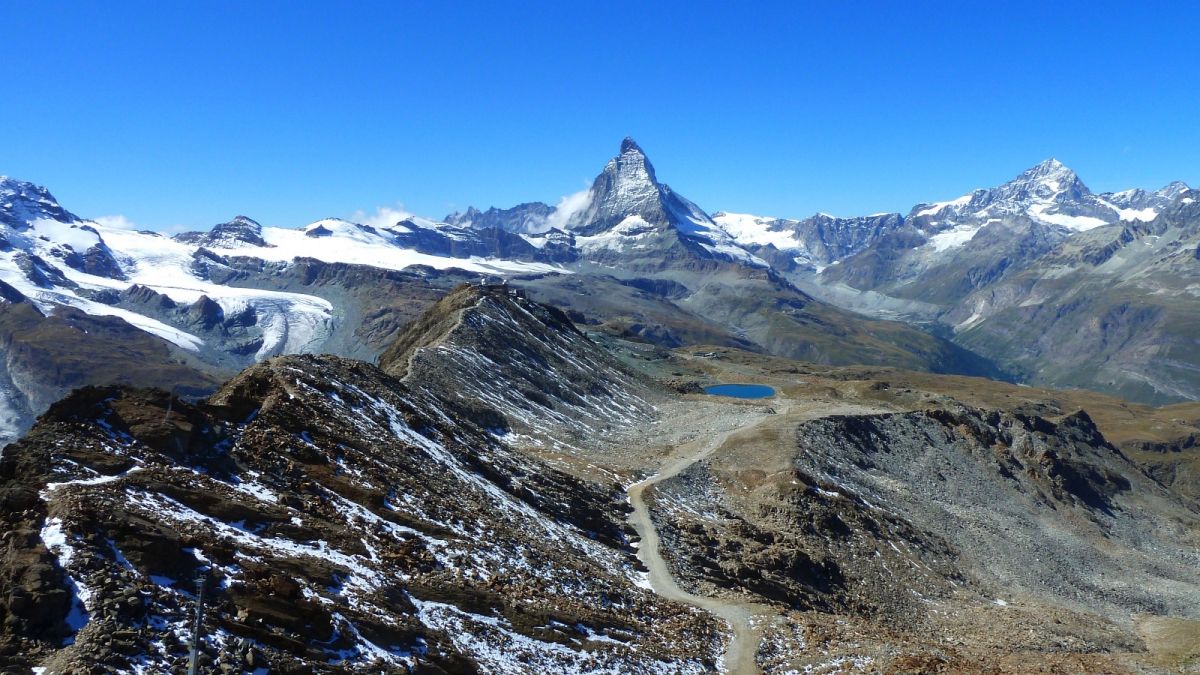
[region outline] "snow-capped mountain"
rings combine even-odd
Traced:
[[[722,212],[714,213],[712,219],[742,247],[771,263],[777,268],[787,272],[795,264],[818,270],[836,261],[859,252],[876,239],[899,228],[903,223],[903,217],[897,213],[888,213],[842,219],[822,212],[802,220],[759,217],[747,214]]]
[[[526,235],[537,232],[539,237],[569,235],[580,257],[609,262],[623,254],[640,257],[639,249],[671,247],[674,242],[664,242],[660,237],[680,237],[684,246],[697,256],[765,268],[768,264],[745,249],[698,206],[658,181],[654,168],[643,151],[633,139],[625,137],[617,156],[610,160],[582,199],[555,208],[542,203],[528,203],[504,210],[493,207],[483,213],[471,206],[465,214],[452,214],[446,217],[447,223],[475,228],[495,228]]]
[[[740,246],[772,262],[777,267],[786,266],[788,259],[819,269],[860,252],[876,240],[907,225],[936,252],[957,247],[971,240],[985,225],[1021,218],[1062,231],[1063,235],[1121,221],[1151,221],[1189,186],[1176,181],[1157,191],[1135,189],[1112,193],[1093,194],[1074,172],[1055,159],[1048,159],[997,188],[975,190],[954,200],[916,204],[905,217],[898,213],[875,214],[870,216],[841,218],[822,213],[801,220],[719,212],[712,217]],[[772,255],[767,246],[790,253],[787,258]]]
[[[609,161],[588,192],[587,199],[577,210],[565,218],[565,229],[576,236],[577,246],[586,254],[605,250],[622,252],[646,246],[641,240],[670,231],[687,244],[697,245],[712,258],[765,268],[768,264],[745,251],[699,207],[657,180],[654,168],[640,147],[628,136],[622,143],[619,155]]]
[[[989,190],[979,189],[950,201],[917,204],[906,218],[914,227],[931,236],[931,243],[936,247],[956,246],[968,240],[986,224],[1022,216],[1044,225],[1062,227],[1074,233],[1121,221],[1150,221],[1188,186],[1180,182],[1173,183],[1157,191],[1131,190],[1115,193],[1093,194],[1074,172],[1055,159],[1049,159],[1026,171],[1010,182]]]
[[[66,223],[80,222],[79,218],[61,207],[46,188],[5,176],[0,176],[0,224],[13,228],[22,229],[30,223],[45,219]]]
[[[927,268],[946,264],[972,241],[974,250],[1007,251],[1013,247],[1021,248],[1022,254],[1015,258],[1009,254],[1005,267],[1010,271],[1017,259],[1032,260],[1073,234],[1124,221],[1151,221],[1189,188],[1179,181],[1153,192],[1137,189],[1114,193],[1093,194],[1074,172],[1056,159],[1048,159],[997,188],[975,190],[954,200],[920,203],[890,229],[877,228],[864,234],[863,239],[875,238],[871,248],[910,252],[901,254],[875,252],[869,256],[872,265],[892,264],[906,276],[901,278],[892,273],[860,275],[856,287],[865,290],[890,282],[908,285]],[[840,283],[855,275],[845,269],[831,269],[824,273],[827,279]],[[990,275],[982,275],[971,287],[991,281]],[[898,237],[884,238],[889,231],[899,233]],[[860,285],[869,279],[868,288]]]

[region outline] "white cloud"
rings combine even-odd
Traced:
[[[356,223],[373,227],[391,227],[401,221],[415,216],[416,215],[406,210],[401,202],[396,202],[396,208],[386,206],[382,207],[376,207],[374,216],[361,210],[355,211],[350,220]]]
[[[591,188],[562,197],[556,206],[556,210],[548,216],[544,225],[544,231],[554,228],[563,230],[574,215],[588,206],[591,199]]]
[[[115,229],[130,230],[135,229],[136,225],[131,221],[127,219],[124,215],[112,215],[108,216],[102,216],[94,219],[95,222],[105,227]]]

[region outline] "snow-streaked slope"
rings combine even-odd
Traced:
[[[199,571],[210,580],[207,641],[218,648],[252,645],[255,666],[290,672],[464,672],[453,664],[479,664],[496,673],[703,673],[720,655],[718,624],[702,613],[658,597],[637,585],[643,578],[624,530],[624,501],[617,485],[580,481],[512,448],[499,437],[462,419],[433,398],[362,362],[327,356],[286,356],[253,366],[231,380],[200,409],[175,401],[174,420],[208,439],[171,464],[155,459],[137,417],[163,418],[166,392],[117,389],[75,392],[52,410],[6,459],[33,457],[19,478],[55,517],[31,522],[42,535],[29,543],[55,554],[68,579],[38,582],[43,588],[70,586],[79,599],[80,621],[49,642],[59,663],[89,662],[118,629],[132,635],[122,653],[141,666],[128,672],[167,672],[177,656],[165,644],[186,636],[187,621],[196,606],[188,590]],[[92,468],[99,457],[128,470],[102,477]],[[110,608],[136,594],[138,612],[116,612]],[[108,537],[81,537],[98,521]],[[10,490],[16,471],[8,470],[0,486]],[[85,447],[90,461],[74,461]]]

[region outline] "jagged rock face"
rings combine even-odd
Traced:
[[[198,572],[207,582],[206,644],[202,664],[207,668],[270,668],[272,672],[529,672],[698,673],[712,668],[722,638],[714,621],[643,591],[622,523],[626,505],[618,486],[581,482],[519,454],[434,400],[367,364],[328,357],[282,357],[248,369],[199,407],[174,401],[168,422],[166,392],[84,388],[54,406],[26,438],[6,450],[0,463],[0,491],[8,543],[0,563],[1,656],[10,663],[44,666],[58,673],[89,673],[99,664],[161,672],[183,672]]]
[[[653,413],[653,401],[666,394],[657,385],[639,376],[590,342],[562,312],[550,306],[532,302],[506,287],[480,287],[464,285],[455,289],[414,322],[379,359],[379,365],[386,371],[402,377],[413,386],[441,398],[446,406],[459,409],[485,428],[519,431],[523,434],[563,435],[582,443],[606,427],[626,425],[649,419]]]
[[[635,238],[670,227],[684,236],[698,237],[706,243],[707,257],[717,254],[721,245],[727,243],[728,236],[699,207],[658,182],[653,167],[642,150],[632,139],[627,137],[622,143],[619,155],[610,161],[594,182],[589,193],[587,205],[567,219],[566,228],[578,235],[590,237],[617,230],[622,238]],[[722,251],[727,259],[730,254],[747,262],[752,262],[743,251]]]
[[[0,224],[16,229],[23,229],[31,222],[42,219],[48,219],[66,223],[82,222],[80,218],[62,208],[46,188],[25,181],[21,181],[0,175]]]
[[[179,242],[211,248],[232,249],[251,247],[262,247],[271,246],[262,238],[262,227],[258,222],[240,215],[231,221],[215,225],[209,232],[187,232],[177,235],[173,238]]]
[[[584,235],[594,235],[612,228],[631,216],[636,216],[654,226],[664,226],[671,222],[663,202],[663,194],[657,181],[653,167],[639,146],[628,136],[622,143],[619,155],[610,161],[593,183],[588,206],[568,221],[568,228]]]
[[[796,467],[885,510],[900,514],[921,529],[942,533],[959,551],[960,569],[976,578],[996,580],[996,584],[1024,589],[1036,597],[1082,603],[1100,611],[1145,612],[1170,607],[1191,612],[1195,599],[1188,590],[1166,591],[1162,583],[1183,573],[1188,565],[1172,553],[1145,555],[1156,546],[1166,546],[1180,534],[1173,526],[1156,526],[1154,513],[1174,512],[1195,526],[1182,501],[1148,478],[1103,438],[1085,412],[1070,415],[1055,423],[1036,417],[969,409],[865,417],[830,418],[801,426],[797,434],[801,452],[795,459]],[[1105,581],[1102,569],[1126,581]],[[883,475],[899,482],[879,481]]]
[[[454,213],[446,216],[444,221],[452,225],[468,226],[477,229],[499,229],[514,233],[534,234],[543,232],[549,229],[546,219],[558,209],[541,202],[532,202],[518,205],[509,209],[499,209],[493,206],[482,212],[473,207],[469,207],[466,213]]]
[[[899,213],[878,214],[864,217],[840,218],[821,213],[802,220],[757,217],[751,215],[716,212],[712,219],[734,238],[739,245],[770,263],[779,271],[791,271],[801,264],[809,268],[820,268],[858,253],[879,238],[899,229],[905,221]]]

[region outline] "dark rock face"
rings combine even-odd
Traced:
[[[57,286],[62,286],[70,288],[77,287],[75,283],[65,277],[60,269],[37,255],[20,251],[15,254],[13,258],[19,268],[28,280],[41,287],[46,288]]]
[[[463,225],[478,229],[499,229],[514,233],[538,233],[546,230],[546,222],[549,215],[555,212],[556,208],[540,202],[520,204],[508,209],[490,208],[482,212],[470,206],[465,213],[452,213],[443,220],[451,225]]]
[[[26,296],[10,285],[0,279],[0,298],[1,298],[10,303],[16,303],[27,302]]]
[[[65,223],[82,222],[78,217],[62,208],[46,188],[0,175],[0,223],[18,230],[24,229],[29,221],[45,218]]]
[[[270,246],[262,237],[262,228],[260,224],[249,218],[240,215],[231,221],[214,226],[209,232],[187,232],[177,235],[173,238],[178,242],[213,248],[227,249],[251,247],[265,247]]]
[[[124,280],[125,275],[110,249],[102,243],[87,249],[82,256],[82,263],[79,269],[88,274],[106,278]]]
[[[224,323],[224,312],[220,305],[206,296],[202,296],[187,309],[184,319],[188,324],[204,331],[210,330],[215,326]]]
[[[457,232],[422,227],[410,221],[402,221],[394,232],[394,239],[398,245],[431,255],[455,258],[469,258],[473,256],[524,261],[549,262],[570,262],[578,258],[574,251],[559,246],[538,248],[521,236],[497,227],[474,228],[473,224]],[[557,232],[541,236],[553,237]]]
[[[61,673],[83,673],[104,665],[127,669],[132,662],[166,673],[185,668],[194,576],[201,574],[209,584],[204,663],[212,669],[267,667],[280,672],[495,672],[515,663],[538,672],[570,670],[645,673],[663,666],[703,669],[714,661],[720,629],[714,622],[649,594],[633,584],[635,563],[622,528],[626,504],[619,486],[583,482],[514,452],[462,417],[444,414],[439,402],[364,363],[328,357],[282,357],[248,369],[198,407],[174,400],[169,421],[165,391],[86,387],[54,405],[25,439],[6,449],[0,462],[0,489],[8,544],[0,562],[0,657],[15,665],[45,665]],[[575,641],[589,640],[586,651],[567,648]]]

